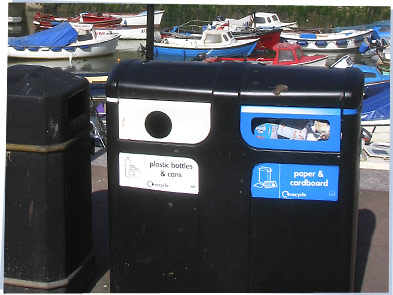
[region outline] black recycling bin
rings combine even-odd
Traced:
[[[16,292],[84,292],[90,282],[94,264],[92,256],[92,224],[91,191],[89,89],[87,80],[63,71],[40,66],[16,65],[8,68],[7,85],[7,135],[5,201],[4,287],[6,293]]]
[[[110,224],[111,292],[352,292],[353,285],[359,182],[360,133],[360,113],[363,89],[363,75],[357,68],[339,69],[267,66],[233,62],[215,63],[148,61],[127,60],[118,64],[109,75],[106,87],[107,101],[109,204]]]

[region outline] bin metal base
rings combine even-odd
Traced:
[[[95,262],[94,258],[91,253],[89,253],[79,267],[74,270],[69,276],[61,280],[49,282],[40,282],[9,278],[5,277],[4,280],[4,289],[5,293],[80,293],[82,289],[87,291],[93,279],[95,268]]]

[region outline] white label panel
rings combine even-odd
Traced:
[[[162,191],[183,193],[192,194],[198,194],[199,188],[199,178],[198,165],[193,159],[181,157],[173,157],[152,155],[125,153],[119,153],[119,185],[123,186]]]
[[[162,101],[152,100],[130,99],[119,99],[119,139],[146,141],[194,144],[202,142],[207,137],[210,132],[211,124],[211,103],[176,101]],[[165,138],[156,138],[151,136],[146,130],[145,123],[147,116],[151,113],[156,111],[163,112],[170,118],[172,125],[172,130]]]

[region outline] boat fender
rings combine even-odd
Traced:
[[[359,49],[358,49],[360,53],[364,53],[369,49],[369,45],[364,42],[362,42],[362,43],[359,47]]]

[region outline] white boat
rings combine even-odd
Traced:
[[[20,23],[22,21],[22,17],[16,16],[12,17],[8,17],[8,22],[9,24],[13,24]]]
[[[385,60],[389,60],[390,62],[391,57],[390,59],[391,53],[391,48],[390,43],[388,46],[384,48],[382,52],[383,56],[383,57]]]
[[[164,38],[160,43],[154,43],[154,53],[160,55],[168,55],[181,56],[187,58],[192,58],[198,56],[198,54],[204,53],[208,56],[249,56],[254,49],[259,38],[242,40],[236,40],[229,32],[221,30],[212,30],[208,29],[203,32],[201,39]]]
[[[145,10],[144,12],[138,13],[103,13],[103,16],[109,16],[117,18],[121,18],[122,20],[120,24],[122,25],[129,26],[146,26],[147,22],[147,13]],[[154,13],[154,24],[156,27],[160,25],[164,11],[165,10],[155,10]]]
[[[294,29],[298,28],[298,25],[296,21],[294,22],[281,22],[277,14],[273,13],[258,12],[253,15],[253,19],[254,25],[257,28],[263,28],[261,29],[270,28],[281,28],[285,30],[288,29]]]
[[[108,27],[96,28],[95,31],[96,31],[98,36],[103,35],[118,34],[120,37],[120,39],[137,40],[144,40],[146,39],[147,29],[145,25],[145,27],[125,26],[120,25],[116,26],[112,26]],[[155,32],[154,35],[156,40],[159,40],[161,37],[159,32]]]
[[[390,144],[390,119],[384,119],[386,120],[365,121],[361,121],[361,126],[367,130],[371,135],[373,141],[376,142],[389,142]]]
[[[50,29],[22,37],[10,37],[8,40],[8,57],[13,58],[42,59],[68,59],[81,58],[111,54],[115,51],[118,41],[120,36],[116,34],[97,36],[92,24],[72,24],[65,22]]]
[[[281,22],[277,14],[273,13],[260,12],[256,12],[249,15],[240,19],[228,19],[228,18],[223,21],[216,21],[211,24],[217,28],[223,28],[227,27],[230,31],[234,32],[244,30],[245,27],[251,28],[266,29],[277,28],[281,28],[285,30],[297,29],[298,25],[296,21],[287,23]]]
[[[357,49],[371,34],[372,30],[371,29],[367,30],[350,30],[344,31],[337,33],[312,33],[290,32],[281,32],[281,38],[283,42],[287,42],[293,44],[297,44],[301,45],[303,50],[322,51],[346,50],[353,49]]]

